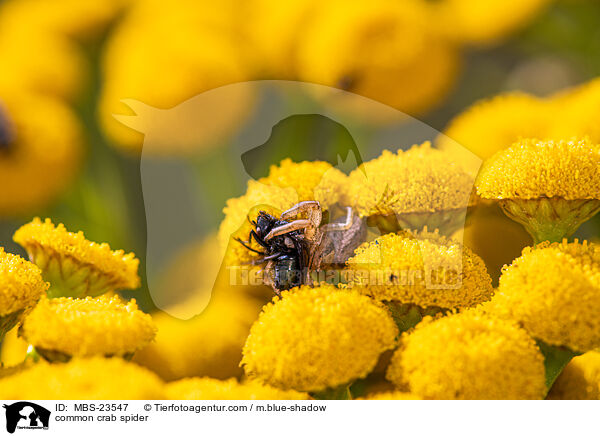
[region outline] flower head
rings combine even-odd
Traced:
[[[145,150],[162,155],[193,151],[202,151],[219,144],[241,125],[240,121],[251,113],[248,107],[253,97],[244,86],[226,89],[218,94],[227,98],[199,97],[202,103],[184,117],[172,118],[173,124],[166,126],[166,132],[151,130],[163,138],[165,132],[175,136],[172,142],[148,141],[141,132],[144,128],[155,129],[158,120],[140,118],[150,114],[141,113],[144,106],[125,108],[122,102],[123,96],[145,103],[165,115],[160,109],[172,108],[205,92],[233,83],[246,82],[250,77],[240,49],[243,44],[237,40],[238,29],[233,27],[233,4],[217,8],[207,8],[204,4],[191,0],[181,0],[166,7],[164,3],[155,1],[133,2],[127,13],[111,33],[106,43],[103,65],[104,81],[98,110],[102,127],[113,143],[130,151],[140,151],[143,141]],[[210,117],[211,122],[203,124],[201,129],[194,128],[203,116]],[[174,129],[172,125],[181,125],[182,119],[187,119],[189,123],[185,128]],[[197,134],[196,141],[187,142],[185,136],[191,133]],[[138,120],[134,130],[129,127],[132,121]],[[125,114],[115,118],[113,114]],[[196,50],[201,45],[204,50]]]
[[[45,279],[52,283],[48,296],[95,296],[113,290],[138,288],[140,279],[137,273],[139,262],[135,257],[133,253],[125,254],[123,250],[112,251],[109,245],[105,243],[99,244],[87,240],[82,232],[74,233],[67,231],[63,224],[56,226],[48,219],[42,222],[39,217],[18,229],[14,235],[14,240],[26,249],[32,261],[41,268]]]
[[[41,299],[38,304],[24,320],[21,330],[22,336],[33,345],[40,354],[47,356],[52,360],[57,356],[68,358],[73,356],[84,357],[99,355],[110,356],[114,355],[121,356],[130,354],[150,343],[156,334],[156,329],[150,316],[140,311],[134,299],[125,305],[119,297],[102,296],[95,299],[89,297],[81,299],[63,298]]]
[[[69,400],[110,400],[121,399],[125,400],[160,399],[164,398],[163,385],[159,378],[151,372],[134,364],[118,358],[107,358],[95,357],[84,359],[74,359],[65,364],[49,364],[41,362],[28,369],[4,378],[0,378],[0,388],[3,398],[20,399]]]
[[[566,108],[568,109],[561,111],[560,121],[553,126],[552,133],[552,137],[589,137],[595,144],[600,143],[600,128],[594,115],[600,105],[600,79],[596,78],[579,86],[574,89],[563,92],[553,98],[553,102],[557,107]]]
[[[0,150],[0,216],[18,216],[47,205],[56,199],[70,184],[79,168],[82,155],[82,138],[79,123],[70,109],[59,100],[39,95],[34,97],[25,92],[17,94],[0,91],[0,129],[3,133]],[[48,144],[52,144],[52,152],[48,152]]]
[[[399,387],[408,387],[411,393],[427,399],[542,399],[546,393],[544,361],[542,354],[525,331],[513,323],[487,316],[473,310],[419,324],[412,333],[403,335],[401,347],[395,352],[387,372],[387,378]]]
[[[359,2],[350,3],[337,0],[320,5],[312,14],[303,37],[297,44],[297,69],[300,79],[342,89],[383,103],[410,114],[422,113],[440,101],[452,85],[458,69],[458,57],[453,47],[427,27],[427,7],[420,1],[393,2],[377,0],[368,4]],[[356,109],[354,115],[362,117],[374,117],[371,112],[352,107],[353,95],[337,94],[341,110]],[[391,81],[396,82],[393,88],[384,85]]]
[[[444,152],[431,148],[429,142],[414,146],[407,151],[399,150],[396,154],[386,150],[377,158],[364,163],[350,174],[348,183],[347,200],[361,216],[385,215],[412,213],[428,213],[467,208],[473,185],[472,177],[451,161],[450,157]]]
[[[548,395],[548,399],[567,400],[600,400],[600,352],[595,351],[591,351],[579,356],[574,357],[563,370],[553,385],[551,390]]]
[[[414,304],[420,307],[438,307],[447,309],[474,306],[490,298],[493,291],[490,277],[482,260],[468,248],[451,239],[446,238],[435,232],[425,231],[418,233],[403,232],[386,234],[371,242],[364,243],[355,250],[355,255],[346,261],[347,267],[352,274],[350,284],[359,292],[383,301],[394,301],[406,304]]]
[[[535,139],[524,139],[516,142],[505,150],[501,150],[485,162],[476,180],[476,188],[479,195],[489,199],[536,199],[542,197],[560,197],[568,200],[589,199],[600,199],[600,174],[597,170],[600,165],[600,148],[586,139],[564,141],[542,141]]]
[[[210,302],[203,312],[188,320],[181,320],[162,312],[152,315],[158,330],[155,341],[135,354],[134,361],[149,368],[167,381],[179,379],[183,377],[204,376],[222,379],[239,376],[241,372],[239,365],[242,355],[242,348],[251,326],[260,311],[260,304],[241,294],[244,290],[239,286],[239,294],[235,287],[221,288],[214,290]]]
[[[442,0],[432,4],[432,18],[433,22],[440,32],[460,43],[465,43],[477,45],[487,45],[495,43],[505,38],[518,29],[523,27],[534,18],[549,4],[551,0],[488,0],[484,2],[474,2],[470,0]]]
[[[319,201],[323,209],[327,209],[338,202],[340,198],[340,191],[346,180],[346,175],[327,162],[321,161],[304,161],[297,164],[288,158],[283,160],[277,165],[271,165],[268,176],[260,179],[259,182],[268,185],[277,186],[281,188],[291,188],[295,190],[297,195],[298,201],[313,200]]]
[[[422,400],[422,398],[418,396],[411,393],[398,391],[389,391],[370,395],[363,399],[368,400]]]
[[[366,376],[374,367],[380,354],[384,351],[393,347],[397,329],[392,319],[384,309],[376,305],[368,298],[357,293],[341,290],[331,285],[323,285],[317,288],[303,287],[282,293],[283,298],[268,304],[252,327],[243,350],[242,364],[247,374],[278,388],[312,392],[333,388]]]
[[[234,379],[221,380],[209,378],[196,378],[188,378],[169,383],[166,387],[166,394],[168,399],[175,400],[303,400],[308,399],[308,394],[299,392],[280,390],[270,386],[265,385],[257,381],[252,380],[241,383]]]
[[[482,159],[487,159],[497,152],[506,148],[521,138],[540,137],[546,137],[549,133],[551,116],[555,106],[546,101],[524,93],[506,93],[476,103],[450,121],[443,134],[439,135],[436,141],[437,146],[442,149],[454,154],[461,163],[476,171],[479,167]]]
[[[45,292],[48,287],[48,283],[44,282],[40,269],[33,264],[21,258],[20,256],[5,252],[3,247],[0,247],[0,318],[9,315],[22,311],[34,305],[37,301]]]
[[[534,338],[541,340],[550,345],[566,347],[577,352],[583,352],[600,347],[600,249],[597,244],[576,241],[572,243],[545,243],[533,248],[525,248],[522,255],[503,269],[498,289],[490,302],[485,305],[487,312],[518,321]]]

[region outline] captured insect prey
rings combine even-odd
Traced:
[[[313,281],[311,273],[321,271],[325,265],[333,266],[343,264],[364,240],[366,233],[366,225],[362,219],[354,214],[351,208],[346,208],[346,216],[341,220],[322,225],[322,210],[319,201],[303,201],[284,212],[277,218],[261,210],[256,220],[251,222],[255,228],[249,232],[248,241],[236,240],[248,249],[263,256],[253,262],[257,264],[264,263],[263,275],[265,284],[270,285],[278,296],[281,291],[305,284],[312,285]],[[249,246],[253,238],[263,250],[257,250]],[[303,219],[297,219],[301,214]]]

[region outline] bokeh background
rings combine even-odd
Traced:
[[[147,228],[139,163],[145,136],[112,115],[133,116],[144,108],[127,103],[135,100],[160,109],[169,109],[203,92],[232,83],[266,79],[297,80],[336,87],[386,103],[443,133],[450,121],[475,102],[507,91],[520,91],[540,97],[550,96],[600,76],[600,3],[592,0],[436,0],[380,0],[367,2],[317,1],[278,2],[273,0],[225,1],[89,0],[0,0],[0,101],[2,105],[0,137],[0,243],[9,251],[26,255],[11,239],[15,230],[35,216],[48,217],[74,231],[83,230],[88,239],[134,252],[141,260],[142,289],[130,293],[145,311],[156,310],[145,281]],[[346,140],[345,131],[320,117],[296,117],[281,125],[268,152],[247,158],[251,174],[266,175],[269,166],[288,156],[296,161],[321,158]],[[192,144],[197,153],[198,185],[203,192],[202,217],[207,228],[218,229],[226,199],[244,194],[249,174],[237,172],[225,139],[218,144]],[[490,206],[475,212],[465,238],[486,261],[491,273],[516,256],[530,240],[523,230]],[[167,140],[154,151],[156,160],[187,153]],[[237,130],[240,119],[229,115],[215,124],[214,135]],[[598,217],[581,227],[577,235],[595,239],[600,221]],[[242,113],[251,96],[242,94],[230,96]],[[556,111],[556,118],[567,116],[566,109]],[[403,149],[413,144],[389,144]],[[374,124],[385,122],[375,116]]]

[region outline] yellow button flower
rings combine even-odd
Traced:
[[[493,291],[490,277],[482,260],[468,248],[435,232],[425,231],[418,233],[402,232],[398,234],[390,233],[363,244],[355,250],[355,255],[346,262],[349,275],[349,285],[361,293],[382,301],[390,301],[427,308],[432,307],[447,309],[471,307],[490,299]]]
[[[125,304],[118,296],[112,297],[103,296],[95,299],[89,297],[81,299],[63,298],[48,299],[44,297],[25,319],[21,328],[21,335],[36,348],[37,352],[49,360],[66,360],[73,356],[84,357],[98,355],[113,356],[128,356],[150,343],[156,334],[156,329],[150,316],[140,311],[134,299]]]
[[[177,319],[165,313],[156,313],[152,317],[158,329],[156,340],[135,354],[134,360],[155,372],[165,380],[170,381],[184,377],[205,376],[223,379],[242,375],[239,365],[242,355],[242,348],[251,326],[260,311],[260,304],[244,295],[245,290],[243,286],[233,286],[214,290],[209,304],[203,312],[188,320]]]
[[[384,232],[395,231],[401,228],[413,228],[419,230],[425,226],[434,229],[438,228],[448,234],[464,225],[466,209],[469,204],[474,180],[461,166],[453,162],[450,154],[431,148],[430,142],[414,146],[407,151],[400,150],[396,153],[385,150],[380,157],[364,163],[349,175],[346,201],[363,217],[370,217]]]
[[[42,274],[38,267],[16,255],[5,252],[3,247],[0,247],[0,342],[6,332],[16,325],[21,314],[27,309],[33,306],[37,301],[45,292],[49,285],[42,278]]]
[[[458,69],[458,58],[453,47],[427,26],[428,17],[426,3],[419,0],[398,2],[378,0],[367,3],[335,0],[319,5],[307,22],[301,39],[297,41],[297,74],[301,80],[339,88],[380,102],[412,115],[423,113],[442,100],[453,83]],[[361,111],[361,107],[352,107],[353,95],[338,94],[336,103],[341,110],[352,111],[359,118],[378,117],[369,111]]]
[[[521,138],[540,138],[548,136],[556,107],[547,101],[524,93],[514,92],[499,95],[477,102],[452,119],[444,131],[436,140],[436,145],[441,149],[451,153],[455,158],[459,162],[475,173],[479,170],[482,161],[490,157],[499,151],[508,147]]]
[[[534,139],[523,139],[504,150],[498,152],[484,163],[476,181],[477,192],[484,198],[497,200],[507,215],[524,226],[536,243],[546,240],[556,242],[573,234],[581,223],[592,217],[600,208],[600,174],[597,170],[600,163],[600,147],[586,139],[564,141],[542,141]]]
[[[234,379],[220,380],[208,378],[186,378],[166,385],[166,393],[167,399],[174,400],[305,400],[309,398],[307,394],[294,391],[283,391],[260,383],[256,381],[248,381],[241,383]]]
[[[84,1],[72,0],[60,0],[56,2],[48,2],[37,0],[10,0],[3,3],[0,13],[0,26],[4,29],[7,25],[20,26],[27,22],[29,28],[47,32],[51,35],[65,36],[82,39],[98,36],[125,6],[130,0],[88,0]]]
[[[553,102],[557,107],[567,109],[561,111],[561,116],[558,122],[553,126],[552,133],[552,137],[567,138],[575,136],[580,137],[589,136],[594,143],[600,143],[600,127],[594,115],[600,104],[600,78],[597,78],[578,86],[574,89],[570,89],[562,92],[553,98]]]
[[[439,31],[458,42],[476,45],[487,45],[497,43],[524,26],[538,16],[552,0],[487,0],[482,2],[474,0],[442,0],[432,3],[432,21]]]
[[[66,296],[79,297],[99,295],[109,291],[124,289],[134,289],[140,286],[140,279],[137,273],[139,262],[135,257],[133,253],[125,254],[123,250],[112,251],[109,245],[105,243],[99,244],[87,240],[82,232],[74,233],[67,231],[63,224],[54,225],[49,219],[42,221],[37,217],[33,221],[23,226],[15,232],[13,239],[27,251],[31,260],[42,269],[44,278],[50,282],[51,286],[48,292],[49,297]]]
[[[411,393],[398,391],[390,391],[371,395],[365,398],[365,400],[422,400],[422,398],[418,396]]]
[[[24,91],[17,93],[3,91],[0,82],[0,150],[0,216],[18,216],[48,205],[67,189],[79,168],[82,155],[82,138],[79,123],[70,109],[60,101],[39,95],[33,96]],[[52,144],[51,152],[48,144]]]
[[[34,399],[53,400],[138,400],[164,399],[163,385],[159,378],[151,372],[134,364],[118,358],[104,358],[96,357],[87,359],[75,359],[65,364],[49,364],[41,362],[28,369],[4,378],[0,378],[0,394],[4,399],[27,400]]]
[[[576,241],[572,243],[546,243],[534,248],[525,248],[521,257],[517,258],[511,265],[504,268],[497,291],[492,299],[486,306],[490,313],[516,320],[535,338],[551,346],[566,347],[576,352],[584,352],[600,347],[600,247],[596,244]]]
[[[401,347],[395,352],[387,372],[387,378],[400,388],[408,387],[411,392],[426,399],[542,399],[546,393],[543,356],[526,332],[513,323],[480,314],[477,310],[463,313],[419,324],[412,333],[403,335]]]
[[[567,365],[557,379],[548,395],[548,399],[563,400],[600,400],[600,352],[594,351],[590,351],[580,356],[574,357],[572,361]]]
[[[393,347],[397,331],[393,321],[384,309],[374,304],[369,298],[356,293],[338,289],[330,284],[315,288],[301,287],[282,294],[282,298],[266,305],[258,319],[253,325],[243,350],[242,364],[246,374],[279,388],[311,392],[317,392],[345,385],[370,373],[382,352]]]
[[[3,2],[0,12],[0,27],[3,31],[0,37],[0,57],[12,68],[3,68],[0,72],[0,89],[3,93],[18,90],[65,100],[72,101],[79,96],[86,82],[90,67],[77,44],[61,35],[51,33],[36,27],[29,18],[25,19],[20,15],[7,11]],[[42,114],[48,117],[47,123],[51,123],[51,119],[54,115],[49,111]],[[43,53],[43,56],[32,56],[31,53]],[[60,127],[55,127],[60,133]]]
[[[226,1],[215,7],[206,7],[205,3],[189,0],[181,0],[166,6],[162,1],[150,0],[132,3],[127,15],[112,32],[106,43],[103,61],[103,87],[98,110],[100,124],[113,143],[129,151],[138,152],[150,142],[149,152],[160,154],[203,151],[222,143],[234,132],[251,112],[249,105],[253,100],[253,93],[248,91],[248,87],[237,87],[232,93],[220,92],[223,97],[205,100],[208,104],[195,107],[193,112],[172,120],[175,124],[165,127],[175,137],[174,144],[143,137],[146,128],[155,133],[153,115],[160,115],[161,109],[173,108],[202,93],[228,84],[247,81],[251,77],[244,62],[243,41],[231,18],[240,7],[237,3]],[[198,135],[196,144],[190,143],[178,148],[180,135],[185,135],[192,131]],[[138,108],[129,108],[121,102],[126,98],[143,102]],[[202,124],[202,129],[194,129],[199,120],[208,117],[211,121]],[[188,120],[186,128],[177,128],[183,119]],[[125,114],[117,120],[112,114]],[[166,136],[159,130],[160,140]]]

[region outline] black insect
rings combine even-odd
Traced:
[[[321,226],[322,212],[319,201],[303,201],[284,212],[277,218],[261,210],[255,221],[251,221],[254,229],[250,231],[248,241],[237,240],[248,249],[262,256],[254,263],[266,263],[264,270],[264,282],[272,287],[277,296],[282,291],[304,284],[312,285],[311,271],[320,271],[322,263],[330,264],[343,263],[363,239],[366,231],[363,221],[358,217],[354,217],[351,209],[347,207],[347,215],[345,221],[340,223],[332,223]],[[262,252],[249,246],[253,238],[264,250]],[[291,219],[301,214],[306,215],[305,219]]]

